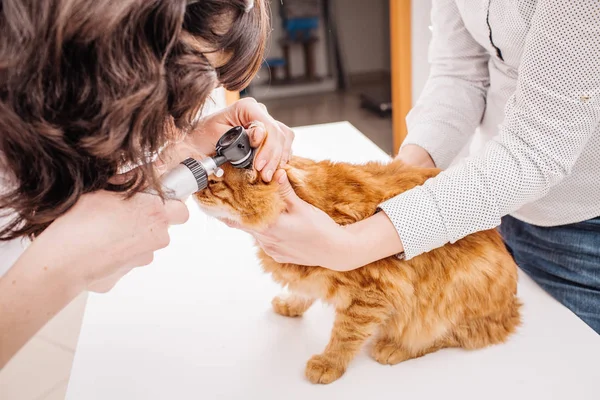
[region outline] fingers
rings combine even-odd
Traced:
[[[95,282],[87,287],[87,290],[91,292],[103,294],[108,292],[115,286],[118,281],[118,279],[112,281],[104,280],[96,282]]]
[[[243,228],[241,224],[235,221],[230,220],[232,219],[223,218],[219,218],[219,220],[230,228],[239,229],[243,230]]]
[[[250,145],[254,148],[258,148],[259,150],[254,162],[254,168],[258,171],[262,171],[266,165],[268,161],[268,159],[264,153],[261,145],[264,144],[267,137],[267,132],[263,124],[258,121],[253,121],[249,128]]]
[[[175,200],[168,200],[165,204],[165,209],[169,225],[177,225],[185,223],[189,218],[189,210],[183,202]]]
[[[282,198],[286,204],[288,212],[295,203],[300,200],[296,194],[290,183],[285,170],[279,169],[274,177],[278,184],[278,190]]]
[[[131,259],[128,264],[133,268],[138,267],[146,266],[150,264],[154,261],[154,253],[152,252],[146,252],[141,254],[140,254]]]
[[[124,276],[131,271],[131,268],[123,268],[118,270],[114,273],[100,280],[95,281],[95,282],[87,287],[87,290],[98,293],[106,293],[113,289],[120,279]]]
[[[271,181],[276,170],[281,166],[285,165],[291,156],[291,147],[294,137],[294,133],[288,127],[272,118],[263,104],[258,103],[253,99],[247,98],[236,103],[236,109],[237,119],[246,127],[250,122],[251,136],[251,145],[256,148],[259,148],[254,164],[255,169],[260,172],[263,180],[267,182]]]
[[[268,140],[259,153],[261,157],[263,157],[268,160],[265,166],[261,171],[261,176],[265,182],[270,182],[272,179],[275,172],[281,163],[282,157],[283,142],[282,138],[278,138],[275,140]]]
[[[294,133],[291,129],[281,122],[277,122],[279,126],[285,137],[281,161],[279,166],[282,167],[290,161],[292,156],[292,144],[295,137]]]
[[[106,293],[113,289],[116,284],[133,269],[137,267],[147,266],[153,262],[154,258],[153,252],[146,252],[133,257],[127,262],[125,267],[119,269],[110,275],[100,280],[96,281],[87,288],[90,291],[98,293]]]
[[[265,127],[263,123],[259,121],[253,121],[248,128],[251,146],[255,148],[259,147],[265,139],[267,134]]]
[[[256,170],[260,172],[264,181],[269,182],[271,181],[275,172],[283,160],[283,153],[285,148],[286,136],[283,132],[278,123],[269,116],[266,111],[262,111],[262,106],[256,103],[255,108],[260,109],[261,119],[252,123],[255,126],[251,136],[251,145],[258,149],[254,165]]]
[[[284,263],[288,262],[288,258],[281,254],[280,249],[274,244],[268,241],[263,240],[255,237],[257,243],[260,248],[270,257],[276,262],[280,263]]]
[[[219,218],[219,220],[230,228],[232,228],[240,230],[249,234],[253,235],[257,234],[257,231],[251,228],[246,227],[241,224],[241,223],[225,218]]]

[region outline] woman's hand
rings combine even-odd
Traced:
[[[35,241],[33,245],[47,245],[59,252],[65,259],[64,265],[68,266],[66,273],[77,275],[76,279],[88,290],[100,292],[107,292],[128,272],[135,267],[147,265],[152,262],[154,252],[167,246],[170,240],[168,230],[169,226],[186,222],[189,216],[186,206],[178,201],[168,201],[164,204],[158,196],[144,193],[140,193],[127,200],[117,193],[101,191],[95,193],[84,195],[71,210],[59,218]]]
[[[254,236],[260,246],[271,258],[280,263],[290,263],[309,266],[318,266],[337,271],[346,271],[356,269],[373,262],[402,252],[403,248],[394,226],[384,213],[379,213],[371,217],[353,224],[342,227],[324,212],[300,199],[293,190],[283,169],[276,173],[275,178],[279,185],[280,194],[284,200],[286,209],[274,224],[260,231],[245,229],[228,221],[222,221],[230,226],[242,229]]]
[[[269,182],[278,168],[286,164],[291,157],[291,148],[294,137],[293,131],[285,125],[273,119],[267,111],[265,106],[250,98],[245,98],[237,102],[221,111],[203,118],[198,124],[198,129],[187,137],[186,142],[199,152],[203,154],[214,154],[216,142],[224,133],[233,127],[240,126],[248,128],[251,144],[255,148],[260,147],[254,162],[255,168],[260,171],[263,180]]]
[[[280,169],[275,176],[279,185],[280,194],[285,202],[286,210],[272,226],[260,231],[243,229],[253,235],[262,249],[278,263],[291,263],[310,266],[320,266],[331,269],[340,270],[352,269],[354,266],[348,251],[352,238],[348,232],[334,221],[324,212],[300,199],[293,190],[284,171]],[[229,222],[223,221],[231,226],[238,227]]]
[[[0,280],[0,368],[51,318],[84,290],[103,292],[110,290],[120,278],[135,267],[149,264],[152,260],[154,251],[164,247],[169,243],[168,229],[170,225],[185,222],[189,216],[184,203],[176,201],[162,202],[158,196],[140,193],[127,200],[115,193],[101,191],[83,196],[75,206],[55,221],[39,236],[32,243]]]

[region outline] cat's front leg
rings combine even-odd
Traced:
[[[387,310],[381,306],[366,306],[362,303],[352,305],[346,309],[338,310],[329,343],[322,354],[313,356],[307,363],[305,374],[312,383],[328,384],[336,380],[343,375],[347,367],[365,342],[387,318]]]
[[[284,295],[276,296],[272,301],[272,306],[274,311],[278,314],[283,316],[292,317],[297,317],[302,316],[305,311],[314,303],[314,299],[309,298],[294,294],[286,294]]]
[[[418,337],[418,341],[410,341],[404,333],[404,328],[407,323],[406,319],[397,314],[381,327],[379,337],[374,342],[371,352],[372,357],[381,364],[394,365],[407,360],[420,357],[446,347],[456,347],[460,345],[456,340],[453,335],[438,337],[431,337],[428,341],[424,328]],[[415,320],[412,324],[415,325]]]

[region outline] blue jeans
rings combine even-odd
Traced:
[[[553,227],[540,227],[523,222],[507,215],[502,220],[500,231],[507,246],[520,268],[525,272],[546,291],[576,314],[600,335],[600,217],[578,223]]]

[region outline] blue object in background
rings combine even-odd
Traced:
[[[283,58],[268,58],[270,59],[266,59],[263,63],[263,66],[272,68],[283,67],[286,65],[286,60]]]
[[[297,18],[285,19],[283,22],[283,28],[287,31],[289,39],[296,40],[308,40],[311,38],[312,32],[318,28],[319,24],[319,17],[308,17],[306,18]]]

